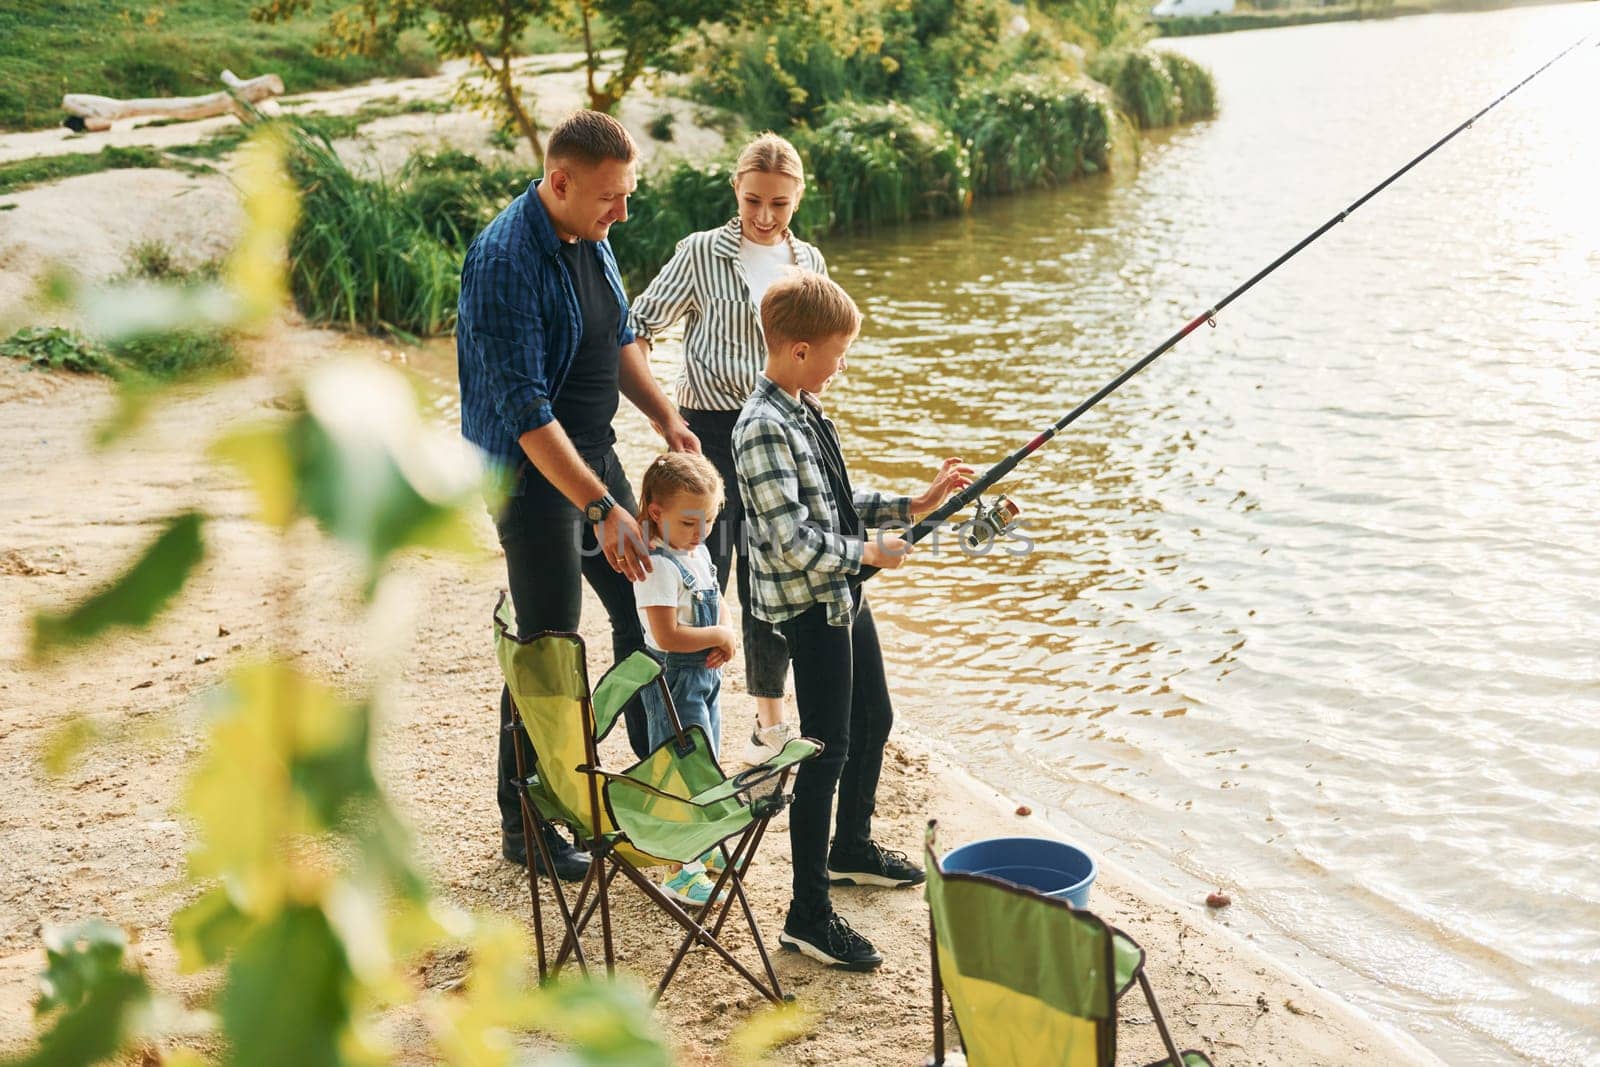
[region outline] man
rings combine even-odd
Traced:
[[[651,568],[636,519],[634,494],[612,446],[620,392],[660,428],[669,449],[698,451],[698,442],[655,382],[629,327],[620,276],[607,239],[612,224],[627,220],[627,200],[636,187],[636,145],[622,124],[599,112],[578,111],[550,132],[543,174],[474,239],[463,264],[457,335],[463,433],[506,475],[510,495],[496,521],[519,633],[579,629],[582,577],[598,595],[610,619],[614,654],[619,659],[644,646],[630,583]],[[497,794],[506,860],[521,864],[526,855],[515,775],[510,692],[502,691]],[[553,833],[547,837],[557,875],[570,881],[583,877],[590,858]],[[624,714],[634,752],[644,755],[647,735],[643,709],[635,701]]]

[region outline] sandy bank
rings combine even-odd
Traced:
[[[191,892],[181,881],[187,837],[175,800],[201,738],[194,700],[235,664],[278,643],[315,675],[357,689],[373,683],[355,608],[353,562],[309,531],[298,531],[288,549],[248,519],[248,499],[231,478],[197,459],[198,446],[230,422],[271,413],[285,373],[338,352],[375,353],[380,345],[290,324],[248,347],[257,371],[216,391],[179,400],[143,436],[103,456],[88,452],[86,433],[110,398],[105,382],[31,373],[7,361],[0,370],[0,600],[13,608],[0,615],[0,742],[13,772],[0,787],[0,849],[8,858],[0,889],[0,1048],[27,1041],[38,923],[103,913],[138,931],[137,951],[160,986],[202,999],[214,979],[176,976],[165,917]],[[494,703],[499,687],[487,626],[503,566],[485,517],[480,550],[472,559],[415,556],[401,566],[416,634],[407,652],[377,678],[392,699],[379,746],[382,775],[415,828],[420,850],[446,893],[464,906],[526,915],[526,886],[518,870],[500,861],[492,789]],[[1417,1047],[1387,1033],[1256,953],[1193,906],[1179,905],[1113,867],[1104,868],[1091,905],[1145,945],[1154,982],[1180,1042],[1209,1049],[1219,1064],[1388,1064],[1432,1061]],[[844,890],[837,905],[881,946],[889,961],[877,974],[845,977],[789,955],[776,960],[785,983],[829,1020],[825,1031],[779,1050],[782,1063],[917,1062],[928,1047],[926,913],[919,893]],[[122,564],[163,516],[195,504],[212,511],[211,558],[183,598],[148,635],[114,638],[91,655],[39,674],[20,670],[26,608],[67,602]],[[1017,817],[1013,804],[945,763],[902,726],[886,766],[878,814],[879,840],[915,852],[927,817],[940,818],[945,845],[1003,833],[1048,833],[1038,818]],[[713,1062],[726,1035],[754,1006],[754,998],[706,962],[670,990],[660,1015],[687,1063]],[[61,781],[47,781],[36,764],[41,742],[65,714],[88,709],[113,735]],[[664,925],[624,891],[619,909],[627,964],[649,973],[670,953]],[[781,824],[765,846],[751,884],[753,902],[774,936],[787,900],[787,842]],[[1119,1037],[1124,1063],[1148,1062],[1159,1055],[1155,1030],[1142,1006],[1130,997]],[[752,716],[737,667],[727,675],[726,743],[733,746]],[[623,457],[633,468],[656,447],[641,419],[631,412],[621,423]],[[408,1061],[427,1058],[416,1020],[398,1014],[387,1027]],[[444,955],[419,964],[417,981],[441,987],[462,973],[463,959]],[[591,599],[584,612],[595,672],[604,667],[602,613]]]

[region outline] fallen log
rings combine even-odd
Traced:
[[[239,100],[253,104],[284,93],[283,81],[275,73],[244,80],[225,69],[220,76],[226,90],[200,96],[122,100],[90,94],[65,94],[61,106],[69,115],[63,124],[76,131],[103,131],[109,129],[115,120],[150,116],[183,119],[198,119],[232,112],[244,116]]]

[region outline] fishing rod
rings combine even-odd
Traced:
[[[1475,122],[1587,40],[1584,35],[1543,64],[1350,204],[1210,307],[1205,310],[1030,441],[993,466],[939,508],[915,524],[905,538],[914,544],[936,531],[946,519],[978,500],[978,514],[964,526],[963,542],[971,549],[985,545],[1015,529],[1021,511],[1003,496],[987,508],[981,504],[981,494],[1012,471],[1022,461],[1202,325],[1216,326],[1216,315],[1465,130]],[[877,567],[863,566],[859,574],[863,581],[877,572]]]

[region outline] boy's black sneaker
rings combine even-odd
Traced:
[[[863,852],[846,854],[837,850],[831,852],[827,866],[827,874],[831,884],[895,887],[908,887],[922,884],[926,879],[925,871],[911,862],[904,852],[883,849],[873,842],[869,842]]]
[[[778,938],[783,949],[797,952],[834,967],[859,972],[874,970],[882,964],[883,958],[866,938],[852,929],[843,917],[831,912],[817,920],[800,919],[792,909]]]
[[[588,872],[591,862],[590,853],[578,849],[553,828],[545,831],[545,840],[558,878],[564,881],[573,882],[582,880]],[[505,860],[524,867],[527,862],[527,849],[525,837],[520,833],[503,832],[502,853]],[[550,877],[550,872],[546,871],[543,856],[536,850],[534,854],[535,869],[541,876]]]

